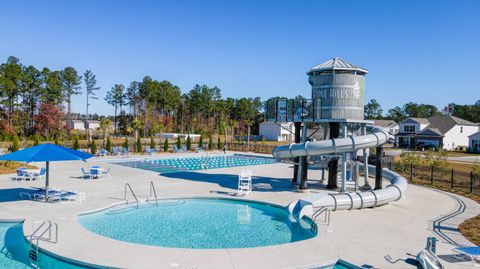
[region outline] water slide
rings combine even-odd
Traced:
[[[362,192],[330,194],[324,193],[314,195],[294,201],[289,206],[289,212],[300,219],[305,215],[312,215],[317,208],[327,208],[333,210],[338,210],[345,209],[349,210],[375,207],[387,204],[393,201],[399,200],[404,194],[408,187],[407,180],[398,174],[384,168],[382,176],[392,183],[383,189]],[[351,152],[355,152],[358,150],[379,146],[387,142],[391,135],[385,129],[378,127],[374,127],[369,130],[369,134],[358,136],[352,136],[345,138],[341,138],[301,143],[295,143],[283,146],[277,146],[273,152],[273,156],[277,159],[285,159],[306,156],[321,155]],[[375,173],[375,166],[369,165],[368,169],[370,173]],[[360,169],[365,169],[361,164]]]

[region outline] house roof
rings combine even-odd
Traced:
[[[476,124],[472,123],[472,122],[449,115],[439,115],[428,118],[429,123],[431,124],[426,127],[431,129],[434,128],[439,130],[441,134],[444,134],[457,125],[476,126]]]
[[[395,121],[391,120],[374,120],[374,125],[377,126],[384,127],[388,127],[396,125],[398,126],[398,125]]]
[[[477,132],[467,137],[471,137],[475,136],[480,135],[480,131],[478,132]]]
[[[425,118],[418,118],[410,117],[406,119],[401,122],[400,123],[400,124],[405,123],[414,122],[424,124],[430,124],[429,119]]]
[[[416,135],[421,136],[444,136],[439,129],[435,128],[429,128],[427,127],[419,133]]]
[[[369,72],[365,69],[361,67],[354,65],[353,64],[338,57],[336,57],[314,67],[307,72],[308,76],[309,75],[313,72],[318,71],[339,70],[354,71],[359,71],[365,74]]]

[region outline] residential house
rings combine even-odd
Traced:
[[[259,123],[259,135],[266,140],[271,141],[294,141],[294,136],[295,128],[293,122],[283,123],[265,122]]]
[[[85,128],[93,130],[95,130],[99,128],[100,128],[100,121],[96,120],[86,120],[85,123]]]
[[[395,121],[391,120],[374,120],[374,124],[372,125],[382,127],[388,130],[390,134],[395,135],[399,132],[399,126]]]
[[[428,118],[408,118],[399,123],[399,131],[396,137],[396,145],[400,147],[413,148],[431,145],[437,149],[442,148],[448,150],[453,150],[462,147],[468,147],[469,143],[469,136],[479,131],[479,127],[477,124],[449,115],[438,115]]]
[[[66,123],[66,125],[70,128],[74,130],[85,130],[85,125],[83,121],[81,120],[68,120]]]
[[[480,131],[478,132],[473,134],[469,136],[469,150],[473,152],[480,152]]]

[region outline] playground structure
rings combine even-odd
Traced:
[[[266,103],[265,120],[278,123],[287,122],[294,122],[295,128],[295,143],[276,147],[273,152],[274,158],[287,162],[293,163],[293,180],[301,191],[308,188],[307,184],[308,168],[322,169],[322,180],[324,182],[326,169],[328,176],[327,189],[339,190],[338,194],[326,194],[316,195],[293,202],[290,206],[290,211],[301,216],[312,213],[314,208],[318,207],[336,210],[379,206],[401,198],[408,186],[407,181],[399,175],[387,169],[382,168],[383,146],[391,136],[386,129],[373,126],[373,121],[364,120],[364,97],[366,69],[354,65],[339,58],[334,58],[313,68],[307,72],[312,90],[312,99],[291,99],[279,98],[271,99]],[[368,166],[369,151],[371,147],[375,147],[375,166]],[[369,173],[375,173],[375,182],[373,191],[369,181]],[[382,189],[382,178],[390,180],[392,184]],[[360,173],[363,169],[364,183],[360,187]]]

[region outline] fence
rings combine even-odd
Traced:
[[[453,169],[439,168],[437,167],[406,165],[400,163],[392,162],[384,162],[382,167],[384,167],[401,174],[407,178],[413,183],[418,183],[430,185],[434,185],[446,188],[460,190],[466,192],[480,195],[480,175],[477,175],[472,172],[466,172]]]
[[[270,154],[272,153],[275,146],[259,144],[257,143],[250,143],[250,147],[245,143],[227,143],[226,145],[228,150],[234,151],[249,152],[262,153],[266,154]]]

